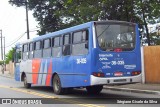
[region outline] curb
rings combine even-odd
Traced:
[[[148,90],[135,89],[127,88],[123,88],[109,87],[104,87],[104,89],[108,89],[116,91],[121,91],[128,92],[141,93],[151,94],[160,95],[160,91]]]

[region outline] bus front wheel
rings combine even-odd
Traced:
[[[64,89],[61,87],[61,83],[60,79],[58,75],[55,75],[53,79],[53,89],[55,94],[59,95],[64,93]]]
[[[31,84],[27,82],[27,78],[25,74],[24,76],[24,87],[27,88],[31,88]]]
[[[89,94],[98,94],[102,91],[103,87],[103,85],[99,85],[95,86],[87,86],[86,89]]]

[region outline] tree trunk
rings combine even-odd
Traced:
[[[145,18],[145,14],[144,10],[143,1],[141,0],[141,4],[142,8],[141,6],[142,10],[142,15],[144,24],[146,31],[147,38],[148,42],[148,46],[150,46],[150,39],[148,30],[147,23]]]

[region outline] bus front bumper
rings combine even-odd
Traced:
[[[96,77],[92,75],[90,77],[91,82],[90,80],[91,84],[92,85],[101,85],[114,84],[112,85],[117,84],[122,84],[137,83],[142,82],[142,74],[139,74],[141,75],[126,77],[114,77],[108,78]]]

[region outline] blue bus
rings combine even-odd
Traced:
[[[121,84],[125,84],[136,83],[141,82],[141,65],[140,42],[139,33],[137,24],[128,22],[120,21],[93,21],[79,25],[44,35],[16,44],[15,49],[14,61],[15,65],[15,77],[16,81],[23,81],[26,88],[30,88],[34,84],[53,87],[54,93],[57,94],[62,94],[70,89],[75,88],[81,87],[86,88],[87,92],[92,94],[96,94],[100,93],[103,88],[103,85]]]

